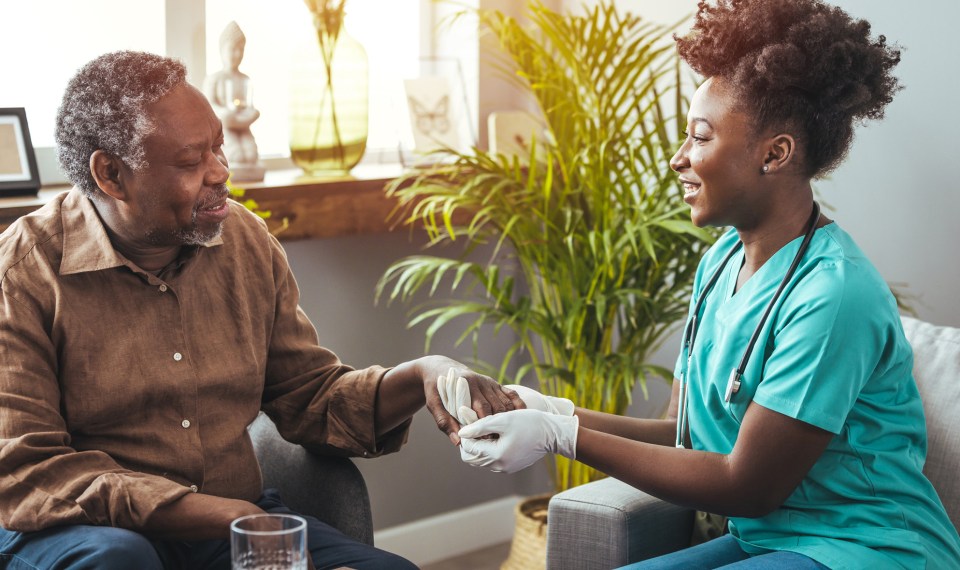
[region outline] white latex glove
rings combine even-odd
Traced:
[[[438,377],[437,387],[442,403],[446,411],[459,422],[461,426],[465,426],[478,420],[478,416],[471,406],[471,398],[468,384],[465,378],[456,376],[456,368],[450,368],[446,376]]]
[[[455,378],[455,369],[451,368],[446,376],[438,378],[437,386],[444,408],[452,416],[464,427],[478,420],[476,412],[472,409],[469,388],[464,378]],[[575,407],[572,401],[568,399],[544,395],[533,389],[517,384],[502,386],[517,393],[528,409],[534,409],[555,414],[570,416],[574,414]]]
[[[575,416],[565,416],[532,409],[521,409],[488,416],[458,431],[461,438],[461,457],[464,462],[474,466],[488,467],[491,471],[512,473],[528,467],[548,453],[552,453],[575,459],[579,419]],[[478,439],[489,434],[498,434],[498,439]]]
[[[575,409],[574,403],[569,399],[550,396],[542,394],[536,390],[517,384],[503,385],[503,387],[512,390],[518,394],[528,409],[534,409],[549,413],[567,416],[573,416]]]

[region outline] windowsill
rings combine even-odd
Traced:
[[[396,202],[384,195],[384,187],[403,172],[400,165],[357,166],[348,176],[333,178],[311,178],[294,169],[268,172],[263,183],[235,183],[247,191],[243,198],[256,200],[259,209],[272,212],[266,223],[281,241],[389,232],[395,224],[387,220]],[[38,209],[61,192],[69,190],[69,186],[44,187],[37,196],[0,198],[0,232],[19,217]]]

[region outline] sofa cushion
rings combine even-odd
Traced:
[[[928,437],[928,453],[924,472],[934,485],[955,527],[960,527],[960,463],[960,359],[960,329],[935,325],[908,317],[902,317],[904,332],[914,351],[914,374],[920,391],[926,418]]]

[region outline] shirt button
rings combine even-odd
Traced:
[[[185,420],[182,420],[181,424],[183,428],[188,428],[191,426],[191,422],[187,419],[183,419]]]
[[[178,362],[182,360],[183,357],[181,353],[177,352],[173,354],[173,359]]]
[[[161,284],[160,286],[159,284],[159,290],[161,293],[166,292],[168,288],[165,284]]]
[[[190,487],[189,487],[192,492],[197,493],[198,491],[199,490],[197,485],[190,485]]]

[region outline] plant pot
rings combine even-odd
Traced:
[[[544,494],[530,497],[520,502],[515,509],[515,530],[508,558],[501,566],[501,570],[540,570],[546,568],[547,524],[547,517],[548,503],[553,494]]]

